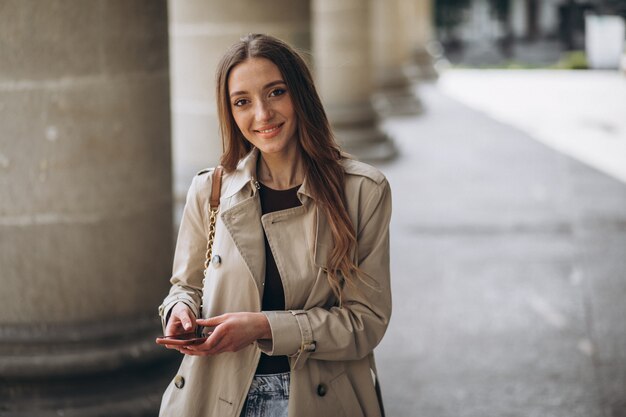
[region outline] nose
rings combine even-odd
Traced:
[[[263,100],[258,100],[255,110],[255,118],[257,122],[265,122],[270,120],[273,116],[273,111],[270,104]]]

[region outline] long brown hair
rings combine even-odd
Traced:
[[[346,208],[344,187],[345,173],[340,163],[342,153],[333,135],[325,112],[314,85],[312,76],[305,62],[297,52],[281,40],[267,35],[257,34],[249,34],[233,45],[222,58],[217,68],[216,77],[216,95],[220,129],[224,150],[220,161],[228,173],[236,168],[238,161],[250,151],[252,146],[244,137],[235,122],[230,106],[228,86],[228,80],[231,70],[237,65],[251,58],[265,58],[273,62],[278,68],[288,88],[298,122],[297,135],[303,154],[305,174],[317,203],[327,217],[333,240],[333,244],[328,257],[327,276],[331,288],[340,301],[344,282],[353,284],[358,272],[358,268],[351,258],[351,250],[356,246],[356,234]]]

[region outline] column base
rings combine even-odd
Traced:
[[[161,326],[156,314],[150,316],[121,318],[117,320],[111,320],[74,324],[47,324],[25,326],[15,325],[0,325],[0,375],[6,379],[42,379],[70,377],[116,371],[130,366],[144,364],[160,360],[168,351],[155,343],[155,338],[161,333]]]
[[[161,332],[159,320],[153,315],[78,324],[6,325],[0,326],[0,415],[8,417],[53,417],[63,416],[94,417],[99,416],[122,417],[154,416],[158,414],[161,396],[173,376],[180,361],[180,355],[156,344],[155,339]]]
[[[385,134],[379,130],[361,129],[345,130],[347,129],[335,129],[335,133],[340,143],[342,143],[342,149],[348,153],[355,156],[360,160],[366,162],[372,162],[387,161],[393,159],[397,154],[397,150],[391,139]],[[356,138],[367,138],[361,143],[357,143]]]
[[[399,88],[380,91],[373,95],[372,98],[373,105],[378,114],[382,117],[403,116],[414,116],[423,113],[423,107],[420,100],[410,90],[408,86]]]
[[[0,415],[7,417],[103,417],[154,417],[158,415],[162,396],[167,386],[175,374],[180,362],[180,354],[172,352],[168,354],[170,359],[144,366],[128,368],[122,372],[88,375],[77,378],[48,379],[39,381],[3,379],[0,383]]]
[[[434,81],[438,79],[439,73],[435,67],[435,63],[443,54],[441,47],[438,43],[431,43],[433,44],[429,47],[435,51],[432,53],[426,48],[418,48],[413,52],[410,63],[407,68],[406,72],[408,77],[412,82],[429,81]]]
[[[400,68],[388,68],[380,71],[377,77],[377,91],[372,97],[372,103],[375,110],[381,117],[400,116],[414,116],[422,113],[423,109],[420,100],[415,96],[411,90],[411,83],[405,73]]]
[[[370,101],[357,104],[325,106],[336,138],[343,150],[361,160],[370,162],[390,160],[397,155],[397,150],[391,138],[379,129],[377,122],[377,114]]]

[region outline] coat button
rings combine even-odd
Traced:
[[[221,263],[221,257],[218,255],[213,255],[212,260],[211,258],[211,263],[212,263],[214,267],[218,267]]]
[[[174,380],[174,384],[177,388],[182,389],[185,383],[185,380],[183,376],[179,375],[177,375]]]
[[[325,396],[327,392],[327,386],[324,384],[319,384],[317,388],[317,394],[321,397]]]

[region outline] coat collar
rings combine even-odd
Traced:
[[[256,169],[260,151],[254,146],[251,151],[243,158],[239,162],[235,170],[230,175],[230,180],[226,189],[222,195],[222,197],[227,198],[231,197],[241,191],[246,185],[250,185],[253,189],[253,193],[256,193]],[[298,190],[298,194],[301,201],[304,203],[302,196],[306,196],[314,199],[307,180],[306,175],[302,184]]]
[[[223,209],[220,216],[229,233],[248,268],[261,296],[265,272],[265,248],[260,201],[257,195],[256,178],[256,168],[259,155],[258,149],[253,148],[238,164],[236,169],[224,177],[224,189],[222,193],[221,202]],[[307,217],[311,219],[312,233],[304,238],[309,240],[307,246],[313,248],[312,259],[316,266],[326,268],[327,255],[332,239],[325,215],[315,202],[305,177],[302,184],[298,190],[298,196],[304,209],[297,213],[310,213],[313,217]],[[270,217],[282,216],[277,213],[270,213]],[[292,215],[297,212],[293,210]]]

